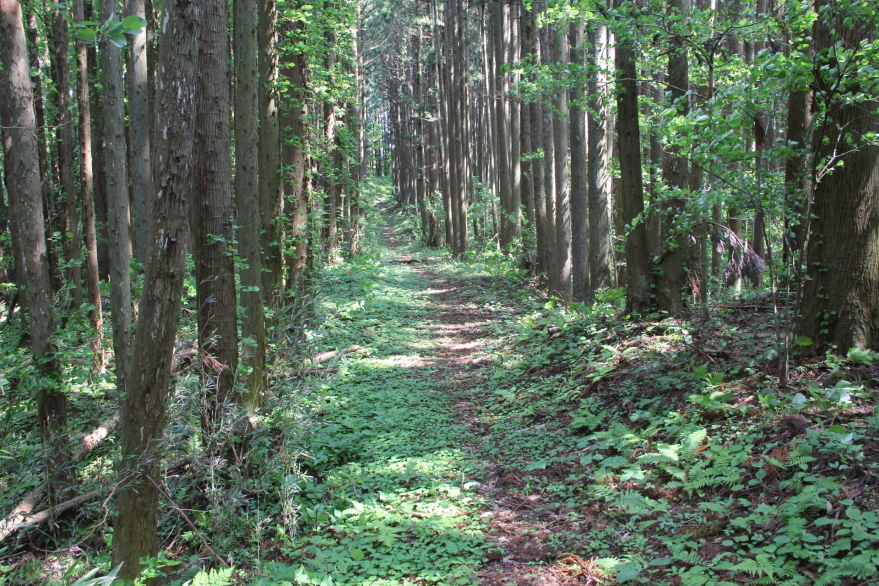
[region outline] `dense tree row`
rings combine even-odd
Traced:
[[[114,565],[124,563],[120,575],[131,580],[140,574],[139,558],[155,554],[158,495],[156,447],[163,434],[170,373],[189,253],[192,257],[197,295],[198,346],[206,397],[201,429],[213,454],[235,457],[216,431],[229,425],[246,442],[247,414],[259,409],[266,392],[266,336],[284,310],[306,293],[309,269],[344,253],[357,253],[358,183],[362,177],[363,139],[359,85],[356,81],[356,6],[330,1],[314,4],[240,0],[233,5],[231,24],[225,1],[168,2],[157,13],[149,2],[54,5],[49,13],[41,4],[4,0],[0,35],[4,184],[3,231],[11,235],[2,278],[13,286],[5,300],[12,321],[16,302],[26,307],[20,321],[39,371],[36,393],[48,481],[42,489],[56,505],[77,496],[71,473],[67,397],[60,364],[66,350],[55,343],[58,327],[79,328],[81,339],[90,339],[95,375],[106,369],[100,281],[108,281],[113,353],[111,362],[120,404],[121,484],[116,502]]]
[[[437,245],[437,222],[445,220],[445,240],[456,256],[464,256],[473,240],[511,253],[544,278],[549,291],[565,301],[590,302],[604,287],[625,286],[628,312],[674,314],[707,307],[709,291],[729,286],[740,290],[744,282],[793,292],[800,342],[843,349],[879,345],[877,250],[876,75],[877,9],[867,3],[844,0],[805,2],[650,0],[606,2],[534,2],[520,4],[501,2],[378,4],[369,21],[378,41],[366,56],[376,73],[368,77],[375,104],[369,116],[383,132],[376,154],[376,172],[383,173],[388,152],[399,201],[417,207],[426,243]],[[408,15],[408,25],[384,15]]]

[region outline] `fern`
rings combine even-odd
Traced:
[[[706,584],[711,584],[715,581],[713,579],[709,574],[707,568],[700,566],[694,566],[682,574],[681,573],[682,586],[702,586]]]
[[[860,579],[874,578],[879,579],[879,572],[874,564],[869,563],[865,563],[864,554],[842,561],[838,566],[827,571],[817,579],[814,586],[828,586],[831,584],[837,584],[840,582],[839,578],[845,576]]]
[[[776,569],[766,554],[759,554],[754,558],[745,560],[736,565],[735,569],[739,571],[745,572],[754,577],[763,576],[773,577],[775,573]]]
[[[703,428],[700,428],[686,435],[681,442],[681,450],[680,455],[682,459],[687,459],[693,457],[707,435],[707,430]]]
[[[232,574],[233,570],[230,568],[212,569],[207,572],[201,571],[196,574],[190,582],[190,586],[228,586],[232,584],[233,578]]]
[[[653,511],[657,504],[654,500],[648,498],[634,491],[628,490],[622,492],[616,500],[616,505],[631,513],[636,513],[644,510]]]

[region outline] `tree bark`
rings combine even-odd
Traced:
[[[4,154],[4,170],[6,174],[11,219],[19,242],[16,248],[19,283],[23,288],[29,318],[31,351],[43,379],[37,390],[37,408],[40,430],[45,452],[45,466],[53,502],[60,502],[71,482],[71,472],[67,467],[70,457],[67,434],[67,400],[58,383],[59,367],[52,338],[55,332],[55,320],[44,227],[36,120],[21,6],[17,0],[0,0],[0,57],[3,67],[0,77],[0,119],[9,137],[9,147]]]
[[[615,58],[617,94],[617,125],[620,174],[620,198],[622,202],[622,219],[628,230],[625,246],[626,272],[626,313],[644,314],[650,307],[650,273],[645,225],[642,217],[644,206],[642,176],[636,59],[632,40],[626,36],[629,31],[621,31],[618,35]]]
[[[809,337],[818,349],[833,345],[839,353],[854,348],[879,350],[879,198],[879,148],[870,137],[879,124],[879,101],[851,81],[836,76],[836,47],[841,38],[847,51],[876,40],[876,33],[827,0],[819,3],[819,18],[814,28],[816,87],[816,96],[827,95],[826,114],[815,130],[812,143],[815,159],[823,165],[815,184],[813,211],[807,247],[807,278],[804,285],[802,310],[796,328],[799,334]]]
[[[202,36],[198,49],[198,77],[194,172],[193,179],[192,237],[197,293],[197,314],[200,350],[208,389],[206,417],[202,423],[206,433],[213,432],[222,421],[225,404],[236,401],[232,393],[238,364],[238,345],[234,264],[232,256],[233,245],[230,124],[227,20],[225,0],[198,0]],[[255,188],[248,197],[255,198]]]
[[[83,301],[80,259],[80,235],[76,202],[76,191],[74,175],[74,147],[70,84],[69,39],[67,21],[60,9],[53,9],[52,14],[51,52],[53,65],[52,70],[56,89],[55,96],[58,115],[57,143],[60,184],[64,199],[63,207],[60,211],[64,253],[67,264],[65,275],[72,294],[71,309],[76,312],[80,311]]]
[[[553,118],[555,177],[555,241],[553,261],[553,269],[550,275],[550,291],[558,294],[563,301],[569,301],[572,295],[571,272],[571,219],[568,153],[569,123],[566,114],[568,110],[568,97],[566,91],[562,90],[556,92],[553,102],[554,109]],[[567,34],[558,35],[551,29],[549,35],[553,37],[553,59],[558,68],[567,68],[569,57]]]
[[[154,116],[151,108],[147,42],[147,31],[152,26],[150,22],[139,34],[129,35],[129,58],[126,76],[128,83],[129,126],[131,173],[131,200],[133,216],[132,233],[134,256],[143,263],[146,255],[150,211],[148,203],[154,190],[153,186],[151,162],[151,139]],[[145,0],[125,0],[126,14],[146,19]]]
[[[571,91],[570,124],[571,177],[570,191],[571,229],[571,262],[572,300],[581,303],[588,301],[591,289],[588,251],[589,247],[588,217],[587,145],[586,112],[582,109],[586,98],[584,86],[578,82]],[[585,25],[580,22],[570,24],[571,63],[575,71],[581,71],[586,67],[585,52]]]
[[[121,50],[111,43],[106,43],[100,52],[104,94],[103,99],[105,190],[107,201],[111,289],[112,320],[117,388],[124,389],[131,353],[132,315],[130,275],[129,194],[125,122],[122,58]],[[104,0],[101,5],[101,22],[119,19],[118,4],[113,0]]]
[[[262,298],[272,311],[277,312],[280,306],[283,271],[283,243],[282,217],[284,198],[281,177],[281,150],[278,84],[278,34],[276,30],[278,13],[275,0],[259,0],[259,76],[260,80],[259,167],[259,180],[261,231],[260,246],[262,253]]]
[[[99,282],[99,274],[94,195],[94,176],[92,154],[92,129],[91,106],[89,94],[90,85],[88,77],[88,50],[85,42],[77,38],[75,45],[77,60],[77,95],[79,118],[80,182],[80,196],[82,211],[83,236],[86,250],[85,265],[85,278],[87,285],[87,301],[90,307],[88,314],[89,320],[94,330],[91,345],[93,356],[93,370],[97,373],[103,373],[105,369],[102,329],[103,325],[102,304]],[[84,7],[84,0],[74,0],[73,7],[74,19],[78,22],[85,20]]]
[[[307,192],[305,188],[305,173],[307,163],[305,153],[306,136],[304,119],[306,114],[306,57],[304,53],[297,52],[286,56],[282,74],[289,81],[288,94],[282,102],[283,126],[285,130],[282,154],[285,170],[284,177],[285,213],[290,219],[289,237],[291,249],[287,255],[287,276],[285,288],[288,297],[300,292],[304,283],[308,252],[307,226],[308,212]],[[300,20],[293,24],[289,33],[289,39],[295,43],[302,42],[306,24]]]
[[[198,2],[171,0],[165,6],[166,23],[160,50],[159,119],[164,123],[157,134],[153,160],[155,185],[158,190],[151,207],[151,223],[143,289],[140,301],[139,323],[121,417],[121,476],[129,482],[117,496],[118,517],[114,525],[113,565],[123,564],[118,578],[130,580],[140,577],[140,557],[155,556],[157,548],[158,493],[152,481],[160,483],[159,468],[172,356],[177,329],[185,271],[187,205],[194,155],[196,73],[199,17],[204,14]]]
[[[607,76],[601,71],[604,67],[603,56],[606,46],[607,31],[604,26],[593,22],[589,29],[589,39],[587,61],[588,69],[587,93],[589,97],[588,132],[588,192],[590,241],[589,242],[590,296],[596,291],[613,286],[612,263],[613,265],[610,178],[608,174],[607,138],[605,130],[606,112],[603,87]]]
[[[662,204],[663,219],[661,225],[659,272],[655,289],[657,307],[671,315],[680,314],[686,307],[686,292],[688,288],[687,268],[691,257],[688,236],[693,223],[687,213],[685,196],[690,186],[688,162],[673,148],[665,159],[662,170],[665,182],[671,190],[671,195]],[[669,41],[668,76],[667,95],[671,103],[666,106],[676,109],[678,115],[685,116],[689,110],[687,95],[689,82],[688,65],[688,52],[681,37],[674,33]],[[674,18],[685,19],[687,12],[686,0],[669,0],[668,13]]]
[[[260,101],[258,51],[259,0],[234,0],[235,104],[235,196],[238,212],[238,251],[243,264],[241,272],[242,337],[244,344],[242,356],[250,371],[247,377],[243,402],[248,411],[253,411],[261,405],[266,388],[265,368],[266,340],[263,302],[260,242],[260,220],[259,135]]]

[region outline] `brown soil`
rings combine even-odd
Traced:
[[[480,491],[491,505],[482,515],[488,519],[488,541],[498,546],[489,553],[490,562],[478,572],[479,583],[488,586],[552,586],[597,584],[600,573],[593,565],[577,556],[567,554],[546,543],[552,534],[563,533],[569,538],[589,530],[581,521],[573,522],[565,515],[544,506],[544,494],[527,494],[523,476],[500,469],[491,462],[482,460],[483,484]],[[431,269],[430,263],[411,263],[410,267],[429,281],[429,292],[438,310],[434,342],[438,348],[431,362],[436,368],[437,380],[456,397],[453,408],[459,420],[472,430],[475,439],[484,436],[480,416],[484,411],[477,394],[469,392],[487,384],[486,375],[493,364],[487,349],[493,337],[487,326],[500,317],[496,312],[481,305],[472,281],[464,282],[449,278]],[[395,249],[398,241],[391,231],[386,229],[383,236],[388,248]],[[477,443],[468,447],[474,459],[478,462],[485,450]],[[552,474],[553,470],[545,470],[542,474]]]

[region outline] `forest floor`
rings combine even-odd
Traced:
[[[399,227],[384,229],[382,257],[325,275],[326,340],[336,348],[361,347],[341,360],[316,401],[320,422],[305,447],[313,459],[301,498],[299,536],[276,559],[299,569],[298,583],[367,585],[416,584],[479,584],[497,586],[639,583],[656,585],[817,584],[878,584],[879,420],[875,413],[879,375],[875,354],[807,359],[795,364],[790,386],[778,390],[771,304],[765,296],[717,300],[710,318],[635,320],[621,314],[612,293],[594,308],[564,308],[509,275],[513,268],[473,260],[467,264],[445,262],[404,244]]]
[[[621,290],[602,291],[596,304],[565,306],[543,295],[510,258],[497,252],[474,252],[466,262],[452,262],[438,252],[419,248],[415,232],[399,214],[373,212],[370,221],[386,221],[385,229],[366,235],[366,255],[322,268],[312,300],[288,309],[272,345],[272,391],[252,430],[246,464],[234,469],[205,453],[198,423],[205,390],[192,356],[178,365],[162,458],[187,465],[164,478],[167,497],[160,512],[161,555],[145,571],[167,572],[169,585],[332,586],[546,586],[636,584],[655,586],[732,586],[745,584],[879,586],[879,353],[855,350],[793,359],[787,386],[779,386],[775,308],[765,291],[712,298],[709,316],[625,316]],[[0,547],[0,585],[97,586],[102,581],[73,581],[86,570],[110,572],[109,496],[87,503],[73,520],[54,531],[22,531]],[[41,447],[32,434],[32,396],[25,385],[9,385],[0,477],[1,501],[8,508],[33,486]],[[107,380],[102,387],[72,394],[76,428],[91,429],[117,408]],[[106,441],[77,470],[84,491],[113,485],[114,446]],[[195,325],[184,315],[181,346],[191,349]],[[7,367],[26,353],[7,356]]]

